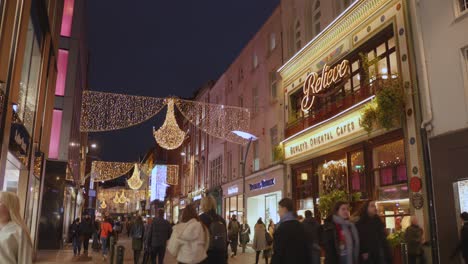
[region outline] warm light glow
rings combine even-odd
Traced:
[[[301,173],[301,180],[306,181],[308,178],[308,174],[306,173]]]
[[[114,179],[119,177],[127,173],[131,170],[134,165],[133,163],[119,162],[92,161],[91,172],[93,176],[95,182],[102,181],[106,181]]]
[[[175,118],[174,109],[174,99],[171,98],[167,100],[167,111],[166,118],[162,126],[157,130],[153,130],[153,134],[156,141],[161,147],[170,150],[175,149],[182,145],[185,138],[185,132],[180,129]]]
[[[141,185],[142,187],[143,182],[140,177],[141,171],[138,166],[138,164],[135,164],[133,173],[131,177],[127,181],[128,186],[132,189],[135,190],[140,189]]]
[[[97,144],[96,143],[92,143],[91,146],[91,148],[95,149],[96,147],[97,149]]]

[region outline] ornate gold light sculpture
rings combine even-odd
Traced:
[[[94,177],[95,182],[112,180],[121,176],[129,172],[134,165],[133,163],[121,162],[113,162],[97,161],[93,161],[92,164],[91,173]]]
[[[174,98],[170,98],[166,100],[168,106],[167,111],[166,118],[162,126],[157,130],[153,130],[153,134],[157,143],[162,147],[170,150],[178,148],[183,142],[185,138],[186,133],[180,129],[175,118],[174,111]]]
[[[107,203],[106,205],[105,200],[102,200],[101,204],[100,205],[101,208],[103,209],[107,208]]]
[[[167,172],[166,183],[172,185],[176,185],[178,184],[179,172],[179,166],[177,165],[167,165]]]
[[[143,182],[141,179],[140,174],[141,176],[142,171],[138,166],[138,164],[135,164],[134,170],[132,175],[127,181],[128,186],[132,189],[135,190],[137,190],[142,186]]]

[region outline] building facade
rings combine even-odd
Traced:
[[[58,39],[62,14],[63,1],[0,1],[0,68],[1,108],[0,135],[1,140],[0,165],[0,185],[3,190],[17,193],[20,198],[21,210],[31,233],[35,249],[38,243],[38,227],[40,223],[39,216],[44,185],[45,161],[48,157],[53,103],[53,94],[57,73],[56,69],[58,48]]]
[[[410,1],[411,20],[413,27],[418,79],[422,99],[423,113],[423,119],[420,126],[426,137],[427,148],[424,150],[429,154],[432,185],[433,198],[431,197],[435,208],[433,216],[433,227],[436,231],[431,241],[435,246],[434,260],[440,263],[447,263],[454,249],[454,243],[443,243],[447,241],[458,241],[459,229],[462,222],[459,217],[460,213],[468,211],[466,199],[468,195],[467,189],[468,183],[464,163],[468,158],[468,36],[466,33],[468,25],[468,1]],[[463,263],[458,258],[456,263]]]
[[[334,194],[338,189],[350,195],[359,193],[353,201],[356,209],[362,200],[375,200],[381,216],[389,233],[403,231],[410,223],[410,216],[415,214],[425,231],[426,240],[430,237],[423,143],[419,127],[421,116],[417,92],[417,83],[410,23],[408,19],[408,3],[404,1],[376,1],[355,1],[291,58],[279,69],[282,79],[282,87],[285,92],[285,113],[286,119],[285,138],[282,142],[288,178],[286,195],[294,200],[299,214],[306,210],[311,210],[317,218],[326,217],[328,212],[319,210],[321,198]],[[390,126],[384,127],[378,123],[369,128],[364,121],[366,112],[373,107],[383,107],[381,103],[390,89],[397,92],[403,102],[400,108],[395,108],[398,116]],[[287,19],[283,19],[283,23],[288,23]]]

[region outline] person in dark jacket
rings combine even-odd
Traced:
[[[232,254],[231,257],[233,257],[237,255],[237,251],[239,236],[240,229],[240,225],[238,221],[237,222],[237,217],[236,215],[232,215],[231,220],[228,225],[228,235],[230,242],[231,250]]]
[[[225,228],[227,237],[227,233],[226,222],[221,216],[216,213],[216,200],[211,196],[205,196],[201,201],[201,208],[203,212],[200,216],[200,221],[206,226],[209,231],[210,229],[210,225],[216,220],[221,221]],[[206,264],[226,264],[228,256],[227,249],[227,240],[225,249],[221,250],[212,249],[211,245],[207,252],[207,258],[201,263]],[[211,240],[211,233],[210,238]]]
[[[151,248],[151,263],[156,264],[156,259],[158,259],[158,264],[163,264],[165,254],[166,250],[166,244],[170,237],[172,232],[172,228],[168,221],[164,219],[164,210],[159,208],[157,218],[154,219],[151,226],[150,235],[148,241],[149,245]]]
[[[411,216],[411,224],[405,231],[405,240],[407,244],[408,256],[408,263],[411,264],[417,264],[417,263],[421,264],[425,263],[424,253],[423,248],[423,229],[419,226],[417,216]]]
[[[349,222],[349,203],[340,201],[336,203],[331,213],[333,213],[326,219],[322,229],[322,243],[325,249],[325,264],[353,264],[358,263],[359,255],[359,238],[357,230],[353,223]]]
[[[138,216],[135,221],[130,231],[130,235],[132,239],[132,248],[134,252],[134,264],[138,264],[139,262],[140,255],[143,248],[143,242],[145,230],[141,216]]]
[[[74,255],[75,257],[80,255],[81,251],[80,231],[79,226],[80,222],[80,218],[76,218],[70,226],[69,229],[69,234],[71,238],[72,242]]]
[[[308,253],[309,251],[309,257],[308,264],[320,264],[320,259],[321,249],[319,244],[320,238],[319,239],[320,231],[320,225],[312,216],[312,212],[308,209],[305,213],[305,218],[302,223],[306,234]]]
[[[460,216],[463,223],[461,230],[460,240],[453,254],[452,255],[452,259],[454,258],[461,252],[463,258],[466,264],[467,262],[468,264],[468,212],[463,212]]]
[[[274,234],[273,249],[272,264],[287,264],[291,263],[300,264],[306,264],[308,259],[307,242],[304,227],[298,220],[293,209],[293,201],[289,198],[283,198],[279,203],[279,208],[280,222]]]
[[[88,256],[89,241],[93,233],[93,228],[90,217],[89,215],[85,215],[84,219],[82,221],[79,226],[79,230],[81,239],[83,241],[83,245],[84,255],[87,256]]]
[[[359,213],[359,218],[356,223],[356,227],[359,235],[360,249],[360,263],[365,264],[388,264],[392,263],[390,248],[386,238],[385,226],[384,224],[378,215],[377,209],[375,201],[368,201],[363,204]]]
[[[245,216],[243,216],[243,223],[241,226],[240,235],[239,239],[242,249],[242,253],[245,253],[246,246],[247,244],[250,240],[250,236],[251,230],[250,232],[250,227],[247,222],[247,220]]]

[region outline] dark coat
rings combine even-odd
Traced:
[[[299,264],[306,264],[308,260],[307,242],[304,227],[299,221],[295,220],[291,220],[289,221],[285,221],[279,224],[274,234],[273,251],[272,264],[288,264],[292,263]]]
[[[405,240],[407,244],[408,254],[408,255],[413,256],[418,256],[423,254],[422,242],[422,238],[423,232],[422,228],[417,225],[411,225],[406,229],[405,234]]]
[[[76,238],[80,236],[81,235],[80,231],[79,224],[74,222],[74,223],[71,224],[69,228],[69,234],[70,238]]]
[[[84,219],[79,225],[79,229],[80,235],[87,237],[89,237],[93,234],[94,230],[90,219]]]
[[[305,218],[303,222],[301,223],[303,224],[306,236],[308,252],[309,252],[309,258],[310,258],[308,263],[320,263],[320,259],[321,249],[319,245],[320,241],[320,224],[313,218]]]
[[[172,228],[169,222],[166,220],[162,218],[155,218],[151,226],[150,234],[148,239],[148,243],[150,247],[155,247],[166,246],[167,241],[170,237],[172,232]]]
[[[468,222],[465,222],[461,230],[460,240],[457,246],[453,255],[454,256],[460,252],[465,260],[468,259]]]
[[[208,250],[207,253],[207,258],[201,263],[206,264],[220,264],[227,263],[227,259],[228,255],[227,250],[227,244],[226,246],[226,250],[220,251]],[[210,225],[212,221],[212,219],[220,219],[224,225],[225,226],[226,226],[226,222],[222,217],[217,214],[216,214],[215,210],[211,210],[211,211],[204,213],[203,212],[200,216],[200,221],[206,226],[209,231],[210,229]]]
[[[356,227],[358,231],[360,244],[360,263],[392,263],[392,260],[390,251],[390,247],[386,238],[385,226],[379,217],[375,217],[371,218],[367,217],[361,217],[356,223]],[[366,253],[369,254],[368,260],[364,261],[361,255]]]

